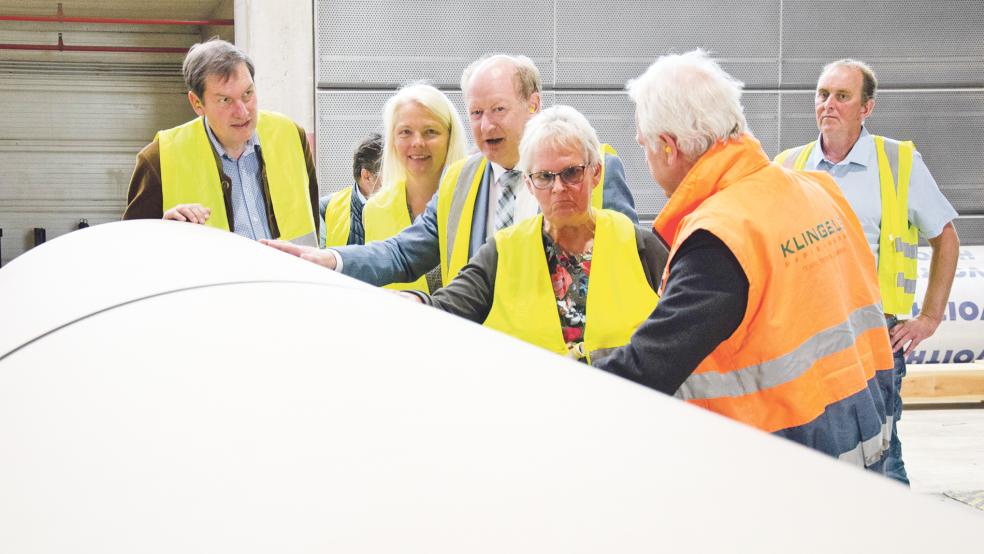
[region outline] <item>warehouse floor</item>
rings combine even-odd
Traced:
[[[942,502],[974,509],[968,505],[946,497],[945,492],[967,493],[984,490],[984,406],[972,408],[922,409],[906,409],[899,424],[900,436],[903,446],[903,455],[913,491],[934,496]],[[983,518],[984,511],[975,509]]]

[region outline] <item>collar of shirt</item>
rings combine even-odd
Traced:
[[[366,196],[364,196],[359,187],[357,183],[353,185],[354,191],[358,198],[362,203],[364,205],[367,201],[368,200]]]
[[[494,228],[494,216],[500,189],[499,178],[506,172],[505,168],[498,164],[489,160],[489,164],[492,170],[492,175],[488,191],[488,207],[486,215],[486,229],[489,230],[489,236],[491,236],[491,232]]]
[[[858,139],[846,157],[838,163],[834,163],[827,159],[820,146],[821,142],[821,137],[817,138],[817,145],[810,154],[806,167],[811,169],[824,171],[828,168],[838,166],[846,166],[850,164],[855,164],[865,168],[876,164],[874,143],[874,139],[863,126]]]
[[[516,197],[514,208],[514,222],[518,222],[527,218],[534,216],[540,212],[539,205],[536,199],[522,180],[515,191]],[[492,206],[497,201],[500,188],[498,182],[499,179],[507,170],[503,167],[490,161],[493,171],[493,181],[490,190]],[[488,225],[491,227],[494,223],[494,210],[489,210]]]
[[[232,159],[227,153],[209,126],[207,117],[203,117],[208,136],[212,144],[220,158],[225,158],[231,161],[238,161]],[[258,134],[254,131],[253,135],[250,138],[245,144],[243,152],[240,158],[253,152],[259,144]]]
[[[502,166],[494,162],[489,161],[490,165],[493,171],[492,182],[496,189],[498,188],[498,182],[501,177],[507,170]]]

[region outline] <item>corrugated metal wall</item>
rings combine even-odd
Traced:
[[[458,81],[462,68],[485,52],[525,53],[539,65],[547,91],[543,104],[567,103],[585,112],[604,140],[614,145],[622,156],[641,217],[652,218],[667,200],[650,179],[642,154],[634,140],[633,106],[623,91],[626,80],[638,76],[658,55],[701,47],[710,51],[728,71],[746,83],[745,105],[750,125],[769,155],[816,138],[812,91],[823,64],[842,57],[859,58],[872,64],[880,77],[878,104],[867,125],[874,132],[915,141],[944,192],[962,215],[956,224],[965,244],[984,244],[984,173],[978,169],[984,126],[984,5],[980,0],[910,1],[816,1],[798,0],[683,1],[626,0],[609,2],[499,0],[449,3],[437,0],[417,0],[395,3],[384,0],[315,1],[318,152],[319,180],[324,194],[348,184],[351,149],[361,136],[379,128],[381,105],[399,84],[425,78],[445,90],[461,105]]]
[[[80,218],[94,224],[120,219],[137,151],[151,141],[157,130],[171,127],[193,117],[179,70],[183,54],[101,53],[0,50],[0,169],[0,227],[3,231],[0,259],[4,264],[34,245],[34,228],[45,228],[48,240],[77,228]],[[0,43],[56,45],[60,32],[67,45],[187,47],[203,39],[201,26],[118,25],[70,23],[8,22],[0,23]],[[173,6],[174,12],[165,13],[150,6],[134,7],[130,2],[96,2],[88,8],[98,13],[84,13],[79,3],[66,3],[66,16],[80,16],[194,19],[202,17],[187,3]],[[36,2],[0,9],[0,13],[19,15],[53,15],[54,2],[42,8]]]

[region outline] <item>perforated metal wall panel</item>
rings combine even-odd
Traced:
[[[979,167],[984,151],[981,140],[984,135],[984,91],[941,90],[937,91],[883,91],[878,94],[874,111],[866,124],[870,132],[901,140],[913,140],[941,189],[960,214],[984,214],[984,174]],[[782,146],[787,148],[817,139],[818,133],[815,121],[813,93],[783,93]]]
[[[661,2],[642,0],[597,3],[578,0],[557,0],[557,87],[622,88],[627,80],[638,76],[660,55],[671,51],[682,52],[699,47],[711,52],[732,75],[753,87],[775,87],[779,84],[780,4],[779,0],[759,0],[712,2],[689,1]]]
[[[405,2],[394,2],[387,0],[335,0],[316,2],[316,58],[318,87],[354,88],[392,87],[415,80],[425,79],[440,87],[458,87],[461,71],[481,55],[492,52],[520,53],[530,57],[539,68],[544,82],[552,84],[554,47],[552,29],[554,10],[552,2],[491,1],[450,3],[442,0],[416,0]]]
[[[830,61],[848,57],[866,61],[875,69],[882,87],[945,86],[980,85],[984,80],[984,3],[979,0],[865,0],[833,0],[821,2],[809,0],[784,0],[782,13],[783,36],[783,86],[812,88],[822,67]]]
[[[954,222],[955,228],[963,245],[984,245],[984,216],[976,215],[958,217]]]
[[[600,140],[615,147],[625,167],[627,181],[632,191],[640,217],[653,218],[667,201],[664,192],[653,180],[646,165],[644,153],[635,140],[634,104],[624,92],[580,92],[560,92],[556,94],[557,103],[570,105],[585,114],[598,133]],[[749,92],[744,95],[746,116],[753,133],[762,143],[767,152],[771,153],[777,149],[778,119],[777,112],[778,94],[769,92]]]
[[[344,91],[318,92],[316,96],[316,111],[318,124],[317,143],[317,164],[319,189],[322,195],[334,192],[352,184],[352,154],[361,139],[374,132],[383,133],[381,118],[382,107],[391,92],[371,91]]]
[[[476,57],[491,51],[520,53],[530,56],[542,71],[545,88],[556,91],[556,102],[572,105],[586,114],[604,140],[618,149],[641,216],[651,219],[667,201],[660,188],[651,181],[643,154],[634,140],[633,105],[623,92],[626,80],[639,76],[659,55],[701,47],[710,51],[726,70],[747,84],[743,101],[750,127],[769,155],[816,138],[812,91],[822,65],[847,56],[868,61],[878,73],[881,89],[869,129],[889,136],[914,140],[945,194],[963,216],[984,213],[984,174],[979,170],[984,132],[984,9],[982,0],[831,1],[820,4],[812,0],[758,0],[717,2],[686,0],[680,2],[629,0],[599,4],[568,0],[532,3],[515,0],[458,3],[451,14],[434,0],[422,0],[395,5],[382,1],[316,1],[319,171],[323,193],[348,183],[351,148],[368,123],[347,130],[345,121],[360,110],[376,112],[397,84],[426,78],[445,88],[457,88],[461,70]],[[957,225],[966,244],[984,244],[984,218],[962,218]],[[344,89],[385,89],[378,102],[362,91],[363,100],[328,100]],[[365,116],[378,123],[379,113]]]
[[[588,119],[597,132],[601,142],[610,144],[616,149],[625,168],[626,180],[632,192],[636,204],[636,208],[642,218],[655,213],[666,203],[666,197],[662,189],[654,183],[647,168],[644,153],[635,140],[634,105],[626,94],[613,92],[605,93],[568,93],[557,93],[557,103],[571,106],[583,113]]]

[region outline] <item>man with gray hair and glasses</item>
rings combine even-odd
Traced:
[[[153,141],[139,153],[129,187],[128,200],[122,219],[164,219],[202,224],[228,231],[256,240],[277,238],[298,244],[317,245],[318,200],[315,164],[303,129],[284,115],[258,110],[254,81],[254,64],[244,51],[225,41],[214,39],[191,46],[182,65],[189,101],[198,118],[177,127],[159,132]]]

